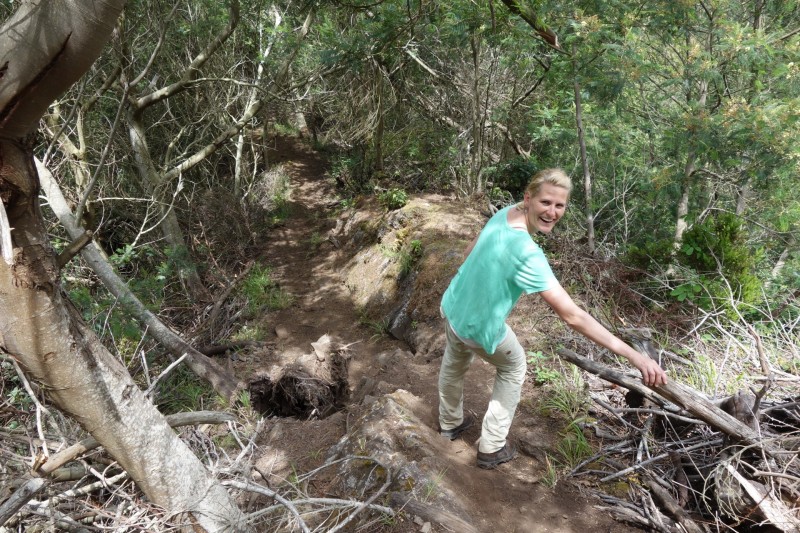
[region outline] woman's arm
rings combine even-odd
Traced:
[[[641,372],[644,383],[649,386],[666,384],[667,378],[663,369],[652,359],[638,352],[609,331],[590,315],[575,304],[573,300],[560,284],[555,287],[540,293],[542,297],[566,324],[592,341],[606,348],[616,354],[627,358],[631,364]]]

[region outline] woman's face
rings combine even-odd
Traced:
[[[524,198],[524,205],[527,209],[527,217],[528,227],[543,233],[547,233],[551,232],[556,223],[563,215],[567,206],[568,196],[567,190],[549,183],[543,183],[538,192],[533,196],[526,192]]]

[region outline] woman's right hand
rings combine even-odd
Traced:
[[[642,354],[637,352],[639,356],[638,358],[631,360],[631,364],[637,368],[641,373],[643,381],[647,386],[659,386],[667,384],[667,377],[665,372],[656,361]]]

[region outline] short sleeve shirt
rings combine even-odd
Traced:
[[[481,232],[475,245],[451,282],[442,299],[442,311],[459,337],[477,343],[489,354],[493,354],[506,333],[506,319],[521,295],[545,291],[559,285],[542,249],[535,243],[527,232],[511,227],[508,222],[508,212],[515,207],[510,206],[498,211],[489,221]]]

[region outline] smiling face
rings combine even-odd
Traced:
[[[527,210],[526,216],[529,232],[535,230],[543,233],[547,233],[551,232],[556,223],[564,214],[567,204],[569,193],[567,189],[548,183],[542,183],[538,191],[535,195],[531,195],[530,192],[526,192],[524,198],[524,205]]]

